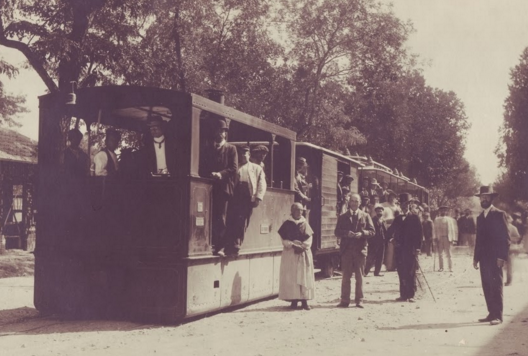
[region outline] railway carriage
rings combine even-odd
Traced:
[[[39,228],[35,253],[35,306],[42,312],[65,313],[81,317],[122,318],[145,321],[172,322],[275,295],[278,291],[279,268],[282,245],[277,230],[289,215],[294,196],[292,185],[294,170],[295,133],[223,105],[218,92],[212,92],[214,101],[197,95],[155,88],[119,86],[80,89],[74,102],[59,94],[40,96],[39,179],[38,216]],[[238,257],[220,258],[211,254],[212,180],[199,176],[200,156],[209,144],[210,122],[219,116],[229,123],[229,141],[251,142],[267,142],[272,149],[265,162],[269,185],[263,202],[253,211],[241,253]],[[105,131],[111,128],[121,133],[120,158],[120,173],[116,179],[89,176],[73,178],[65,172],[63,154],[67,144],[67,133],[73,127],[85,132],[81,145],[91,157],[96,152]],[[154,115],[161,116],[166,124],[167,135],[175,139],[178,170],[168,175],[140,174],[139,169],[147,119]]]

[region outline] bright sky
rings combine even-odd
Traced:
[[[493,183],[498,173],[497,160],[493,151],[499,141],[499,128],[503,119],[503,103],[508,94],[509,72],[518,63],[520,54],[528,44],[528,0],[383,0],[393,3],[396,15],[405,20],[410,20],[414,23],[415,33],[411,35],[408,45],[413,52],[430,61],[430,65],[424,68],[424,74],[429,85],[448,91],[454,91],[465,105],[467,115],[472,125],[468,138],[466,156],[469,162],[476,167],[483,184]],[[7,91],[27,95],[27,106],[32,112],[23,118],[22,133],[34,139],[38,137],[38,96],[45,93],[45,87],[39,77],[32,71],[23,71],[13,82],[3,79]],[[23,57],[16,52],[0,46],[0,56],[13,64],[22,63]]]
[[[416,32],[411,35],[408,45],[413,52],[430,61],[430,66],[423,69],[428,85],[448,91],[454,91],[465,105],[467,115],[472,125],[467,141],[466,159],[476,167],[483,184],[493,183],[498,173],[498,162],[493,152],[499,140],[499,128],[503,120],[503,103],[508,94],[508,89],[510,69],[519,63],[519,56],[528,44],[528,0],[386,0],[394,3],[394,11],[399,18],[412,21]]]

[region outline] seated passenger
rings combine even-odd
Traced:
[[[218,254],[238,255],[240,249],[243,242],[246,228],[249,224],[253,208],[258,207],[264,196],[267,187],[264,173],[260,165],[250,162],[250,154],[248,146],[238,147],[239,166],[237,176],[237,182],[235,186],[233,197],[228,206],[227,217],[227,226],[225,251],[219,251]]]
[[[146,150],[148,172],[157,175],[167,175],[176,173],[176,166],[177,162],[176,157],[176,145],[174,140],[166,135],[166,124],[161,116],[153,116],[148,119],[147,124],[150,134],[150,140],[147,140],[145,148]]]
[[[65,172],[74,178],[82,178],[88,176],[89,164],[89,158],[87,154],[79,147],[81,141],[83,137],[82,133],[77,129],[72,129],[67,134],[69,145],[66,149],[64,153],[64,166]]]
[[[121,138],[121,134],[117,131],[113,129],[109,129],[106,131],[105,144],[105,148],[101,149],[94,157],[94,160],[92,168],[93,175],[98,176],[107,176],[109,177],[116,176],[118,170],[119,170],[117,157],[114,151],[118,148]]]

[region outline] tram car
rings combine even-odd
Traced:
[[[67,314],[82,318],[125,319],[143,321],[169,323],[257,300],[278,294],[280,258],[282,245],[277,229],[289,216],[294,197],[293,187],[296,133],[225,106],[219,92],[211,92],[213,100],[192,94],[156,88],[125,86],[109,86],[79,89],[75,98],[52,93],[40,97],[38,212],[39,228],[35,253],[35,306],[40,312]],[[213,180],[199,175],[201,162],[211,144],[211,121],[224,119],[229,127],[228,141],[249,143],[260,142],[268,143],[270,150],[265,162],[268,185],[264,200],[253,211],[241,252],[238,256],[220,258],[212,254]],[[68,134],[73,128],[82,134],[78,155],[94,160],[94,154],[99,151],[106,133],[113,129],[121,134],[121,140],[116,152],[119,156],[119,176],[92,176],[84,165],[73,173],[67,164]],[[171,151],[177,164],[173,172],[150,172],[144,175],[143,154],[149,133],[146,123],[153,116],[161,117],[165,125],[164,136],[173,140]]]
[[[408,192],[423,203],[428,204],[428,191],[417,183],[366,156],[353,155],[345,155],[310,143],[296,142],[296,158],[303,157],[308,164],[307,179],[309,186],[307,193],[311,200],[307,205],[307,217],[314,232],[312,248],[315,266],[326,277],[331,277],[339,266],[340,259],[338,242],[334,232],[340,210],[338,184],[345,186],[350,193],[360,193],[362,187],[368,190],[373,182],[378,185],[378,194],[384,189],[389,189],[396,193]],[[389,243],[386,266],[388,270],[394,270],[391,256],[393,248]],[[349,180],[345,182],[339,182],[338,174]],[[380,196],[382,204],[384,199]]]

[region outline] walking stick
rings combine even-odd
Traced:
[[[421,273],[432,296],[435,303],[436,303],[436,300],[432,291],[427,280],[423,271],[420,265],[418,260],[417,259],[417,263]]]
[[[435,267],[436,263],[435,248],[434,238],[431,242],[431,248],[433,256],[433,272],[437,271],[436,270]]]

